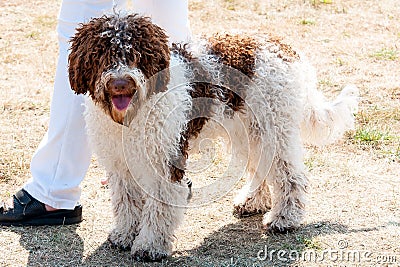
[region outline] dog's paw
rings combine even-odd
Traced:
[[[244,198],[238,197],[235,199],[234,204],[233,215],[237,218],[242,218],[252,216],[258,214],[263,214],[267,212],[270,208],[270,202],[269,198],[265,197],[259,197],[259,195],[256,195],[256,196]]]
[[[140,234],[132,245],[131,253],[135,261],[144,261],[148,262],[159,261],[168,256],[169,256],[172,249],[172,244],[168,242],[162,238],[150,239],[148,235],[142,235]]]
[[[138,249],[140,250],[132,251],[132,255],[134,259],[134,260],[138,261],[149,262],[153,262],[160,261],[168,256],[168,253],[166,252],[157,251],[153,251],[149,249]]]
[[[265,232],[272,233],[282,234],[289,233],[295,230],[295,228],[293,227],[285,227],[275,224],[271,222],[272,223],[263,224],[263,230],[264,228]]]
[[[264,217],[263,224],[263,228],[266,232],[275,233],[286,233],[291,232],[296,229],[299,225],[299,224],[296,220],[292,220],[283,216],[270,216],[269,214],[265,214]]]
[[[128,250],[131,248],[132,244],[135,239],[136,235],[134,234],[125,234],[118,231],[114,229],[110,234],[109,233],[108,239],[112,246],[112,247],[117,248],[123,250]]]
[[[249,217],[258,214],[263,214],[270,210],[271,206],[271,198],[269,193],[266,189],[262,190],[257,190],[257,192],[250,193],[250,189],[246,185],[234,199],[234,203],[233,215],[238,218]]]
[[[243,218],[252,216],[257,214],[261,214],[266,212],[260,209],[253,209],[255,208],[250,209],[244,204],[240,204],[242,205],[234,205],[233,214],[236,218]]]

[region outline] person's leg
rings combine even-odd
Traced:
[[[132,0],[133,4],[133,8],[134,12],[151,17],[153,21],[165,30],[167,34],[170,38],[169,42],[187,42],[190,38],[190,29],[188,13],[188,0]]]
[[[85,124],[83,116],[83,97],[75,95],[70,88],[67,71],[68,61],[69,40],[73,35],[78,24],[87,21],[92,17],[99,16],[111,10],[113,1],[107,0],[96,1],[64,0],[59,14],[57,31],[59,43],[59,54],[54,87],[54,92],[51,105],[50,121],[48,130],[32,159],[31,166],[32,177],[23,188],[41,202],[58,209],[73,209],[80,198],[80,191],[79,184],[83,179],[90,163],[91,153],[89,148],[85,131]]]
[[[77,203],[80,196],[80,190],[79,185],[85,175],[90,163],[91,153],[86,139],[85,126],[83,115],[83,97],[75,95],[70,88],[67,69],[68,59],[69,40],[73,35],[78,24],[111,11],[114,3],[118,4],[119,8],[125,8],[125,0],[63,0],[59,15],[57,31],[59,43],[59,54],[54,86],[54,92],[51,105],[49,128],[32,159],[31,166],[32,178],[25,184],[24,188],[15,194],[13,200],[13,207],[8,208],[0,207],[0,225],[31,225],[54,224],[67,224],[80,222],[82,209]]]

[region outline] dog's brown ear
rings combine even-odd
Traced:
[[[138,53],[132,53],[140,55],[138,61],[137,65],[148,79],[153,80],[148,83],[148,90],[147,95],[149,96],[154,93],[162,91],[165,91],[170,78],[169,72],[168,70],[170,62],[170,51],[168,41],[168,37],[163,29],[153,23],[150,18],[136,15],[130,15],[127,17],[128,25],[128,30],[132,36],[131,42],[132,48]]]
[[[68,71],[70,84],[73,91],[77,94],[84,94],[89,92],[92,97],[95,89],[96,75],[96,71],[100,70],[101,61],[99,57],[102,53],[102,42],[104,42],[101,37],[102,25],[106,19],[104,17],[93,19],[89,22],[81,25],[77,28],[75,36],[71,38],[70,42],[71,44],[70,53],[68,58],[69,66]]]

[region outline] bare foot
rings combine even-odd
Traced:
[[[12,201],[7,202],[9,203],[2,202],[0,206],[2,206],[4,210],[9,209],[13,209],[13,206]],[[58,210],[60,209],[54,208],[52,207],[46,204],[45,203],[45,207],[46,211],[50,211],[49,212]]]
[[[59,210],[57,209],[52,207],[46,204],[45,203],[45,207],[46,211],[50,211],[48,212]]]
[[[100,182],[101,182],[101,186],[102,184],[103,186],[108,184],[109,180],[108,175],[107,177],[103,177]]]

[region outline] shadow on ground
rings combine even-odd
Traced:
[[[237,223],[224,226],[204,239],[200,246],[190,251],[176,252],[169,266],[272,266],[288,266],[295,261],[290,259],[288,254],[282,256],[288,260],[279,260],[277,253],[280,250],[301,252],[310,248],[310,240],[317,236],[341,233],[346,233],[348,230],[346,226],[329,222],[318,222],[313,224],[305,225],[295,231],[284,234],[264,234],[262,230],[262,216],[255,216],[241,220]],[[271,255],[271,251],[277,251]]]
[[[237,223],[226,225],[222,227],[205,238],[200,246],[191,250],[181,251],[175,251],[172,256],[158,263],[142,263],[134,262],[130,257],[129,252],[118,252],[114,249],[111,249],[109,243],[104,243],[83,262],[83,266],[98,266],[99,259],[103,259],[103,266],[177,266],[181,267],[192,266],[278,266],[288,266],[294,262],[289,260],[285,262],[279,261],[275,255],[272,259],[264,258],[265,250],[294,250],[300,253],[309,248],[310,244],[307,242],[317,236],[341,233],[348,233],[348,228],[344,225],[328,222],[319,222],[312,224],[306,225],[295,231],[285,234],[263,234],[261,222],[263,218],[259,215],[241,220]],[[116,261],[109,261],[112,257]],[[116,252],[120,257],[116,256]]]
[[[29,252],[27,266],[80,266],[81,261],[83,256],[84,242],[76,232],[77,225],[71,226],[50,226],[22,227],[14,227],[10,230],[20,235],[20,245]]]
[[[289,255],[283,255],[287,260],[278,259],[276,252],[270,258],[269,253],[280,250],[301,252],[306,250],[313,249],[312,241],[314,237],[363,231],[377,231],[377,228],[350,230],[344,225],[328,222],[318,222],[306,225],[295,231],[285,234],[262,234],[261,216],[253,216],[233,224],[225,225],[204,239],[201,245],[191,250],[177,251],[170,257],[158,263],[139,263],[130,258],[130,251],[121,251],[112,247],[108,242],[101,243],[95,251],[85,258],[83,254],[84,248],[84,241],[76,232],[77,226],[14,228],[13,231],[21,236],[20,243],[29,253],[28,266],[181,266],[284,266],[288,266],[295,261],[289,259]]]

